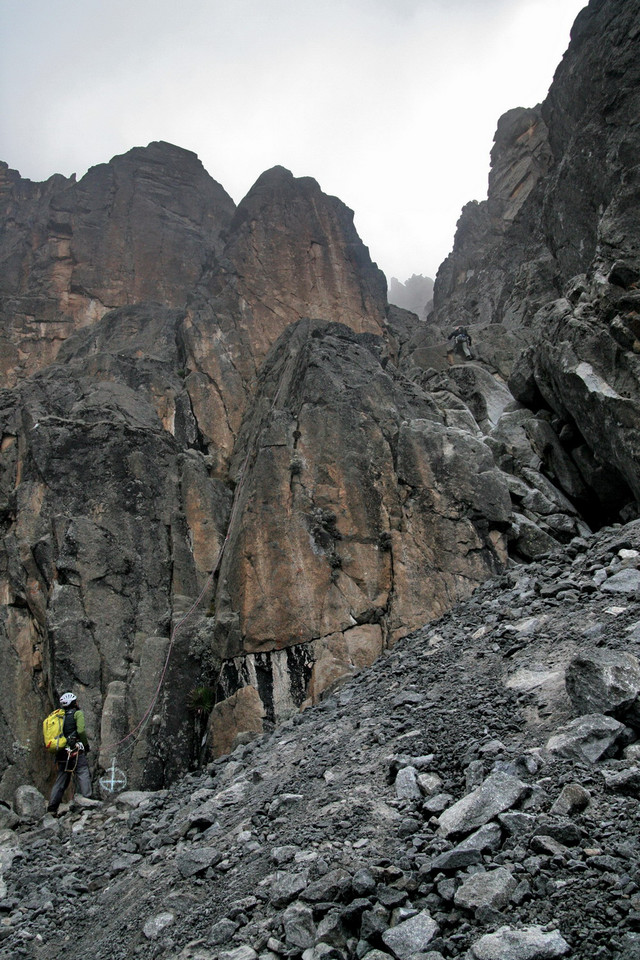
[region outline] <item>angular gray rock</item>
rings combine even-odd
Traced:
[[[490,850],[497,850],[500,844],[502,832],[498,824],[492,823],[485,825],[451,849],[435,857],[431,865],[432,871],[443,870],[459,870],[481,862],[483,853]]]
[[[315,942],[316,930],[312,910],[306,905],[299,902],[294,902],[287,907],[283,915],[283,921],[286,945],[290,948],[298,948],[303,950],[313,946]]]
[[[414,955],[424,952],[429,943],[433,940],[438,930],[438,925],[425,909],[413,917],[387,930],[382,936],[383,941],[398,960],[410,960]]]
[[[569,816],[583,811],[588,807],[590,800],[590,793],[580,783],[571,783],[565,785],[551,808],[550,814],[560,816]]]
[[[566,670],[565,677],[566,688],[575,710],[579,714],[612,714],[620,719],[628,720],[632,717],[640,723],[640,704],[637,703],[640,692],[640,660],[628,652],[599,648],[591,652],[580,654],[572,660]]]
[[[602,772],[607,788],[613,792],[632,797],[640,798],[640,766],[632,766],[621,770],[603,770]]]
[[[592,714],[579,717],[566,725],[549,739],[546,745],[547,752],[562,757],[583,760],[594,763],[601,759],[611,756],[628,731],[624,724],[610,717],[600,714]]]
[[[221,951],[218,956],[218,960],[256,960],[258,954],[250,945],[242,945],[231,950],[225,951]]]
[[[545,960],[566,955],[571,948],[558,931],[544,932],[540,926],[533,925],[522,929],[513,929],[506,926],[499,928],[495,933],[485,935],[472,945],[471,952],[475,960]]]
[[[475,790],[447,809],[439,818],[439,833],[445,837],[468,833],[493,819],[506,810],[514,806],[525,797],[529,790],[528,786],[517,778],[509,774],[498,772],[489,777]]]
[[[470,910],[475,910],[482,907],[488,907],[499,911],[508,904],[511,897],[517,886],[517,882],[510,871],[502,866],[494,870],[478,873],[465,880],[456,891],[454,898],[455,905]]]
[[[304,892],[309,885],[308,875],[306,872],[298,873],[278,872],[272,878],[270,886],[270,900],[274,907],[278,908],[286,906]]]
[[[623,569],[609,578],[602,584],[601,589],[604,593],[617,594],[627,596],[631,596],[637,593],[640,588],[640,571],[636,569]]]
[[[411,766],[407,766],[398,771],[395,783],[396,796],[400,799],[419,799],[423,796],[417,777],[417,770]]]
[[[203,873],[211,866],[220,861],[221,857],[217,850],[209,847],[189,849],[176,857],[176,865],[180,874],[184,878],[188,878]]]
[[[150,918],[146,921],[143,927],[143,932],[145,937],[150,940],[156,940],[165,929],[173,923],[175,919],[175,915],[169,911],[165,911]]]
[[[14,808],[17,815],[26,820],[35,821],[41,819],[44,815],[46,807],[46,801],[42,794],[34,787],[29,785],[22,785],[15,791],[14,802]]]

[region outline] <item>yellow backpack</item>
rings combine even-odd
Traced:
[[[56,753],[59,749],[64,749],[67,743],[66,737],[63,734],[63,726],[65,713],[64,709],[59,708],[53,711],[43,722],[43,734],[45,747],[49,752]]]

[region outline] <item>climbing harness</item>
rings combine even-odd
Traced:
[[[64,772],[72,774],[76,771],[80,751],[85,749],[80,742],[73,747],[68,746],[65,748],[67,755],[67,759],[66,757]]]

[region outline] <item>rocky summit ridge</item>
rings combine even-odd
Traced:
[[[102,960],[133,955],[189,960],[448,958],[636,957],[638,953],[637,801],[640,395],[638,123],[640,3],[592,0],[577,18],[568,50],[543,104],[509,111],[498,123],[487,200],[464,208],[451,255],[439,270],[427,319],[388,304],[384,277],[355,231],[352,211],[316,183],[279,167],[266,171],[237,206],[191,152],[159,141],[94,167],[80,181],[57,176],[37,185],[0,166],[0,652],[0,948],[10,956],[53,958],[80,943]],[[42,816],[52,768],[41,744],[40,722],[67,688],[76,691],[86,716],[97,801],[73,804],[61,820]],[[448,336],[459,322],[472,334],[470,360]]]

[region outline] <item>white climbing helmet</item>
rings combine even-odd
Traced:
[[[68,692],[61,695],[59,703],[63,707],[67,707],[76,701],[76,697],[72,692]]]

